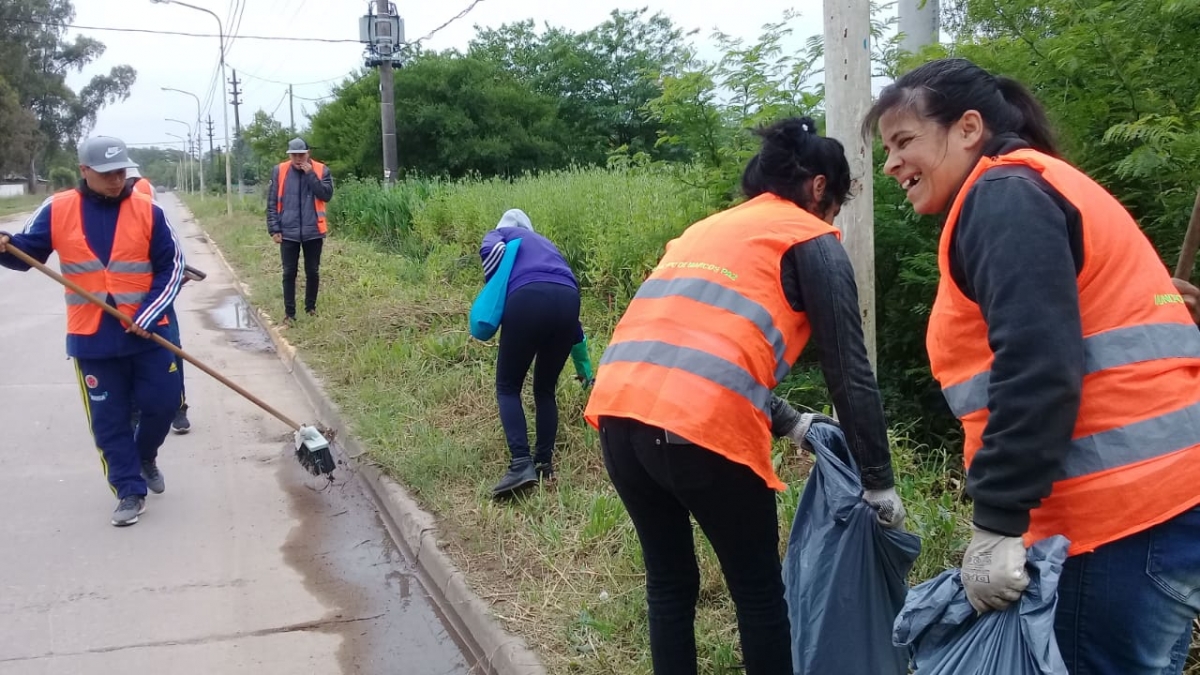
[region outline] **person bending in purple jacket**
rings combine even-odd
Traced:
[[[500,332],[496,380],[496,389],[499,412],[511,457],[507,472],[492,490],[494,498],[510,496],[543,480],[549,482],[554,480],[553,456],[558,424],[556,388],[559,377],[569,356],[574,359],[578,378],[588,387],[592,378],[591,365],[587,355],[587,344],[580,319],[580,294],[578,281],[562,254],[550,240],[536,232],[528,216],[518,208],[504,213],[497,226],[484,236],[480,251],[486,283],[497,272],[509,241],[522,240],[510,272]],[[531,457],[526,419],[521,399],[521,392],[531,364],[533,368],[533,391],[536,410],[536,443]]]

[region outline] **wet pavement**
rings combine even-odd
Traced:
[[[290,429],[189,363],[184,366],[192,432],[168,437],[159,455],[168,490],[152,496],[139,524],[116,529],[107,522],[116,502],[108,490],[87,428],[76,375],[63,350],[64,313],[61,287],[37,272],[0,272],[0,353],[19,356],[0,363],[0,423],[8,449],[7,486],[0,498],[0,662],[0,675],[101,674],[139,671],[163,674],[371,673],[405,675],[466,675],[475,673],[458,640],[437,613],[409,560],[395,547],[363,481],[343,466],[331,482],[308,474],[295,461]],[[272,344],[234,291],[234,285],[170,194],[161,200],[184,239],[189,264],[208,272],[207,280],[187,283],[177,302],[184,350],[298,421],[316,421],[304,396],[276,357]]]

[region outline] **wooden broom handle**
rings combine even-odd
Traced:
[[[300,425],[230,380],[201,362],[159,335],[150,332],[150,339],[182,358],[216,379],[295,430],[300,430]],[[37,269],[58,282],[101,308],[106,312],[125,323],[131,325],[135,323],[133,319],[38,261],[16,247],[9,240],[5,250],[30,266]]]

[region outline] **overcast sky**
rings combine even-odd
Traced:
[[[227,76],[236,68],[243,89],[241,119],[244,125],[262,108],[287,126],[289,113],[285,83],[294,83],[296,125],[302,127],[306,112],[315,110],[315,99],[327,96],[334,81],[363,65],[363,45],[357,43],[359,17],[367,13],[367,0],[189,0],[190,4],[205,7],[220,16],[227,34],[242,36],[281,36],[350,39],[350,43],[286,42],[236,38],[226,60]],[[184,125],[164,120],[172,117],[192,124],[196,117],[196,101],[189,96],[160,89],[169,86],[198,95],[203,116],[212,113],[216,145],[223,145],[221,92],[209,95],[217,74],[218,38],[72,29],[98,39],[107,45],[105,55],[68,80],[76,89],[94,74],[108,71],[113,65],[128,64],[138,71],[129,100],[102,109],[92,134],[115,135],[133,146],[181,144],[168,134],[187,135]],[[478,26],[491,27],[526,19],[581,31],[601,23],[612,9],[634,9],[645,6],[668,15],[684,29],[700,29],[692,39],[703,56],[713,56],[711,33],[718,25],[723,32],[753,40],[766,23],[779,21],[789,7],[802,13],[793,23],[793,44],[799,47],[806,37],[822,32],[822,0],[756,0],[752,2],[698,2],[694,0],[604,0],[594,3],[522,0],[482,0],[469,14],[425,42],[430,49],[465,48]],[[217,22],[210,14],[171,4],[154,4],[147,0],[76,0],[76,25],[217,34]],[[444,0],[440,2],[396,2],[397,9],[405,21],[406,39],[415,40],[469,6],[471,0]],[[231,138],[234,121],[232,106],[228,107]],[[231,15],[237,5],[240,23]]]

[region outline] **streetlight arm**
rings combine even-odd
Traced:
[[[175,4],[210,14],[217,22],[219,27],[219,31],[222,43],[222,55],[223,53],[223,25],[218,15],[208,9],[175,0],[149,0],[155,4]]]

